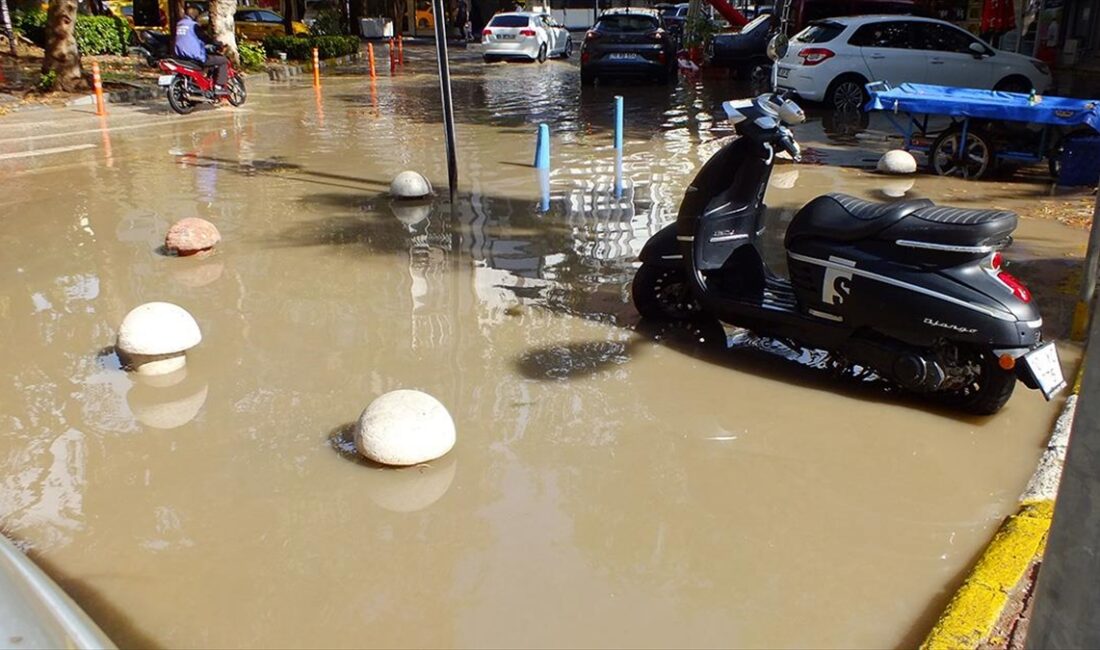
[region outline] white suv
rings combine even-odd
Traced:
[[[963,29],[944,21],[906,16],[859,16],[824,20],[811,24],[792,39],[787,55],[779,61],[778,84],[781,89],[793,90],[799,97],[811,101],[821,101],[836,109],[849,110],[860,108],[868,99],[864,86],[870,81],[885,81],[895,86],[905,82],[1000,90],[1026,93],[1034,89],[1042,94],[1053,85],[1048,65],[1036,59],[995,49]]]

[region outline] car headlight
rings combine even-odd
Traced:
[[[1049,76],[1051,73],[1049,66],[1045,63],[1041,61],[1037,60],[1032,60],[1031,63],[1042,75]]]

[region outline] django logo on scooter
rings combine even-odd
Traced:
[[[653,236],[645,245],[632,288],[633,303],[644,319],[671,321],[716,320],[800,347],[828,351],[830,364],[841,369],[860,368],[909,391],[922,394],[970,413],[993,414],[1005,405],[1019,380],[1050,398],[1065,385],[1054,345],[1041,339],[1042,319],[1024,284],[1003,270],[1000,250],[1008,246],[1019,219],[1014,213],[1000,210],[972,210],[938,206],[925,199],[882,204],[840,194],[821,195],[802,207],[788,226],[784,240],[790,277],[778,276],[764,263],[756,242],[765,215],[764,194],[778,150],[800,161],[801,151],[789,127],[806,119],[795,101],[774,91],[751,100],[728,102],[722,105],[739,136],[720,150],[700,169],[684,196],[676,221]],[[785,43],[778,39],[768,46],[774,61],[782,57]]]

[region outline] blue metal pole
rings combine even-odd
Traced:
[[[615,119],[614,146],[617,151],[621,152],[623,148],[623,96],[615,96]]]
[[[550,149],[549,126],[544,123],[539,125],[537,135],[536,148],[534,166],[538,169],[550,170]]]

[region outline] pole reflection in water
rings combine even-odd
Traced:
[[[550,188],[549,169],[541,169],[537,171],[540,190],[540,195],[539,212],[544,213],[548,212],[550,207]]]
[[[321,87],[315,84],[314,89],[315,103],[318,125],[320,128],[324,128],[325,122]]]
[[[112,151],[111,142],[107,120],[105,115],[99,115],[99,121],[106,164],[109,167],[114,167],[114,162]]]

